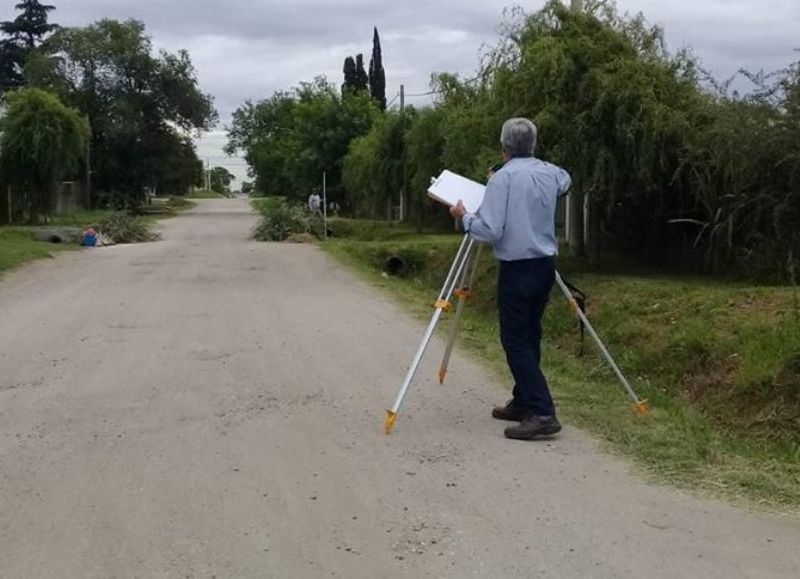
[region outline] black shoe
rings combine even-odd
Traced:
[[[519,422],[523,421],[530,413],[530,409],[516,404],[514,399],[512,399],[504,406],[495,407],[492,411],[492,417],[499,420]]]
[[[562,429],[561,425],[555,416],[539,416],[532,414],[528,414],[521,422],[519,426],[508,427],[505,431],[505,436],[510,439],[523,440],[532,440],[539,437],[556,435]]]

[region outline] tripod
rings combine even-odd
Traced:
[[[391,409],[387,410],[384,428],[387,435],[392,433],[401,407],[442,315],[453,308],[452,300],[454,297],[459,298],[444,354],[439,371],[439,381],[442,385],[446,378],[450,360],[459,331],[467,302],[472,296],[472,290],[477,274],[478,264],[482,246],[466,234],[463,239],[434,306],[435,310]],[[624,375],[570,291],[560,274],[556,271],[556,283],[567,299],[571,307],[596,344],[598,348],[633,401],[635,412],[641,416],[649,414],[648,402],[638,396]]]

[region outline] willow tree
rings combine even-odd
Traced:
[[[378,117],[368,133],[351,141],[343,167],[343,182],[349,193],[352,207],[358,215],[374,218],[378,217],[391,216],[391,208],[399,203],[399,196],[404,187],[406,147],[405,137],[407,129],[415,114],[413,109],[409,109],[404,115],[396,112],[388,112]]]
[[[30,222],[37,222],[39,217],[51,215],[57,184],[77,168],[86,148],[89,132],[88,125],[76,110],[66,107],[56,96],[37,89],[23,89],[6,94],[7,106],[0,124],[0,168],[6,181],[11,184],[17,205],[24,211]]]
[[[541,154],[565,166],[573,175],[574,191],[588,195],[590,202],[590,258],[598,258],[601,219],[605,230],[618,239],[641,248],[654,248],[662,241],[669,220],[687,200],[684,184],[675,180],[685,142],[694,125],[702,95],[698,87],[695,62],[685,53],[671,55],[665,50],[661,28],[648,26],[642,17],[621,18],[607,2],[588,2],[586,12],[578,13],[553,0],[533,15],[520,15],[511,24],[502,44],[491,54],[484,71],[495,105],[506,116],[531,116],[540,128]]]

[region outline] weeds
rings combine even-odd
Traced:
[[[296,236],[312,235],[318,238],[323,236],[323,223],[321,217],[310,214],[304,207],[297,205],[291,205],[285,199],[273,197],[258,200],[252,204],[262,215],[262,219],[253,232],[253,237],[259,241],[281,242]]]
[[[157,240],[157,236],[151,232],[147,222],[141,218],[133,217],[125,213],[115,213],[104,218],[98,225],[98,231],[109,238],[115,243],[121,244],[128,243],[136,243]]]

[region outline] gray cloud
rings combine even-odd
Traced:
[[[391,99],[403,83],[411,94],[427,90],[431,72],[451,71],[471,76],[477,68],[481,46],[495,44],[504,8],[515,0],[407,0],[403,2],[376,0],[282,0],[200,0],[168,2],[161,0],[55,0],[54,20],[64,25],[84,25],[105,17],[119,19],[136,18],[144,21],[156,47],[173,51],[184,48],[190,52],[204,90],[213,94],[224,124],[232,111],[247,99],[258,100],[322,73],[335,83],[340,83],[343,58],[361,51],[369,58],[373,25],[380,29],[387,73],[387,93]],[[649,21],[664,26],[670,50],[688,46],[718,78],[726,78],[742,67],[753,70],[781,68],[799,57],[793,50],[800,46],[800,4],[795,0],[772,0],[768,3],[754,0],[618,0],[621,11],[643,12]],[[199,154],[223,165],[221,149],[225,142],[223,125],[198,143]],[[543,0],[519,2],[528,12],[542,7]],[[242,178],[245,170],[236,163],[232,170]]]

